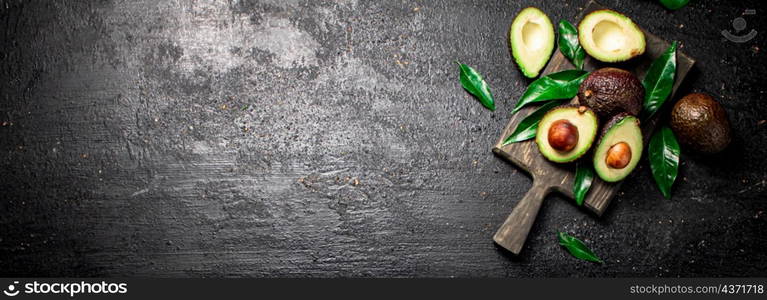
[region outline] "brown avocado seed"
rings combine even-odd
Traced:
[[[610,147],[607,152],[606,159],[606,164],[610,167],[616,169],[622,169],[626,167],[629,163],[631,161],[632,153],[630,146],[625,142],[620,142]]]
[[[577,144],[579,136],[577,127],[567,120],[563,119],[553,122],[551,125],[548,132],[548,141],[551,147],[556,150],[566,152],[572,150]]]

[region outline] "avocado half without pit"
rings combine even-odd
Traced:
[[[642,134],[639,121],[637,118],[626,113],[622,113],[613,117],[604,127],[601,133],[594,152],[593,163],[594,169],[597,174],[603,181],[610,182],[616,182],[622,180],[633,171],[642,155],[643,145]]]
[[[644,35],[640,28],[628,17],[615,11],[606,10],[598,10],[590,13],[583,18],[578,27],[579,37],[579,42],[588,54],[598,60],[604,62],[619,62],[628,60],[644,53],[646,44]]]
[[[553,26],[549,18],[540,9],[533,7],[529,7],[522,10],[516,17],[512,23],[509,33],[510,43],[513,58],[524,75],[529,78],[537,77],[550,58],[554,45],[555,36]]]
[[[597,116],[592,110],[584,106],[570,105],[563,105],[552,109],[543,116],[537,129],[536,136],[536,143],[542,155],[552,162],[563,163],[574,161],[580,157],[589,150],[596,136],[598,124]]]

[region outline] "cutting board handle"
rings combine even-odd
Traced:
[[[515,254],[519,254],[524,244],[530,230],[534,222],[545,196],[549,193],[550,187],[538,183],[534,179],[533,185],[521,200],[517,204],[511,213],[494,235],[493,240],[499,245]]]

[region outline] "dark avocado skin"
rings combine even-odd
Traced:
[[[671,113],[670,126],[678,138],[681,144],[689,148],[705,154],[712,154],[720,152],[728,146],[731,140],[731,132],[730,123],[725,110],[720,104],[711,97],[705,94],[699,93],[692,93],[679,100],[674,106]]]
[[[636,116],[640,113],[645,93],[644,88],[638,78],[630,72],[621,69],[608,67],[593,71],[582,83],[579,88],[578,95],[579,103],[589,107],[602,118],[608,118],[617,114],[623,112]]]

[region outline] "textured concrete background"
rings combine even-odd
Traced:
[[[669,13],[654,1],[602,1],[606,5],[626,13],[651,33],[682,42],[684,51],[699,61],[678,94],[696,91],[714,94],[727,109],[735,131],[733,146],[725,153],[711,158],[685,155],[671,201],[661,198],[644,160],[601,219],[556,195],[547,198],[522,254],[515,258],[493,244],[491,236],[531,184],[529,177],[489,152],[528,82],[512,63],[506,40],[507,29],[516,12],[529,5],[541,6],[555,22],[562,18],[573,21],[586,1],[266,1],[0,1],[0,165],[0,275],[5,276],[638,276],[767,276],[767,213],[767,123],[765,40],[767,8],[758,1],[693,1],[688,7]],[[472,65],[485,75],[495,94],[499,110],[490,113],[459,87],[456,60]],[[556,242],[555,232],[566,231],[585,240],[607,263],[600,266],[571,258]],[[720,32],[748,8],[757,9],[757,16],[745,16],[749,28],[760,32],[754,40],[740,44],[725,41]]]

